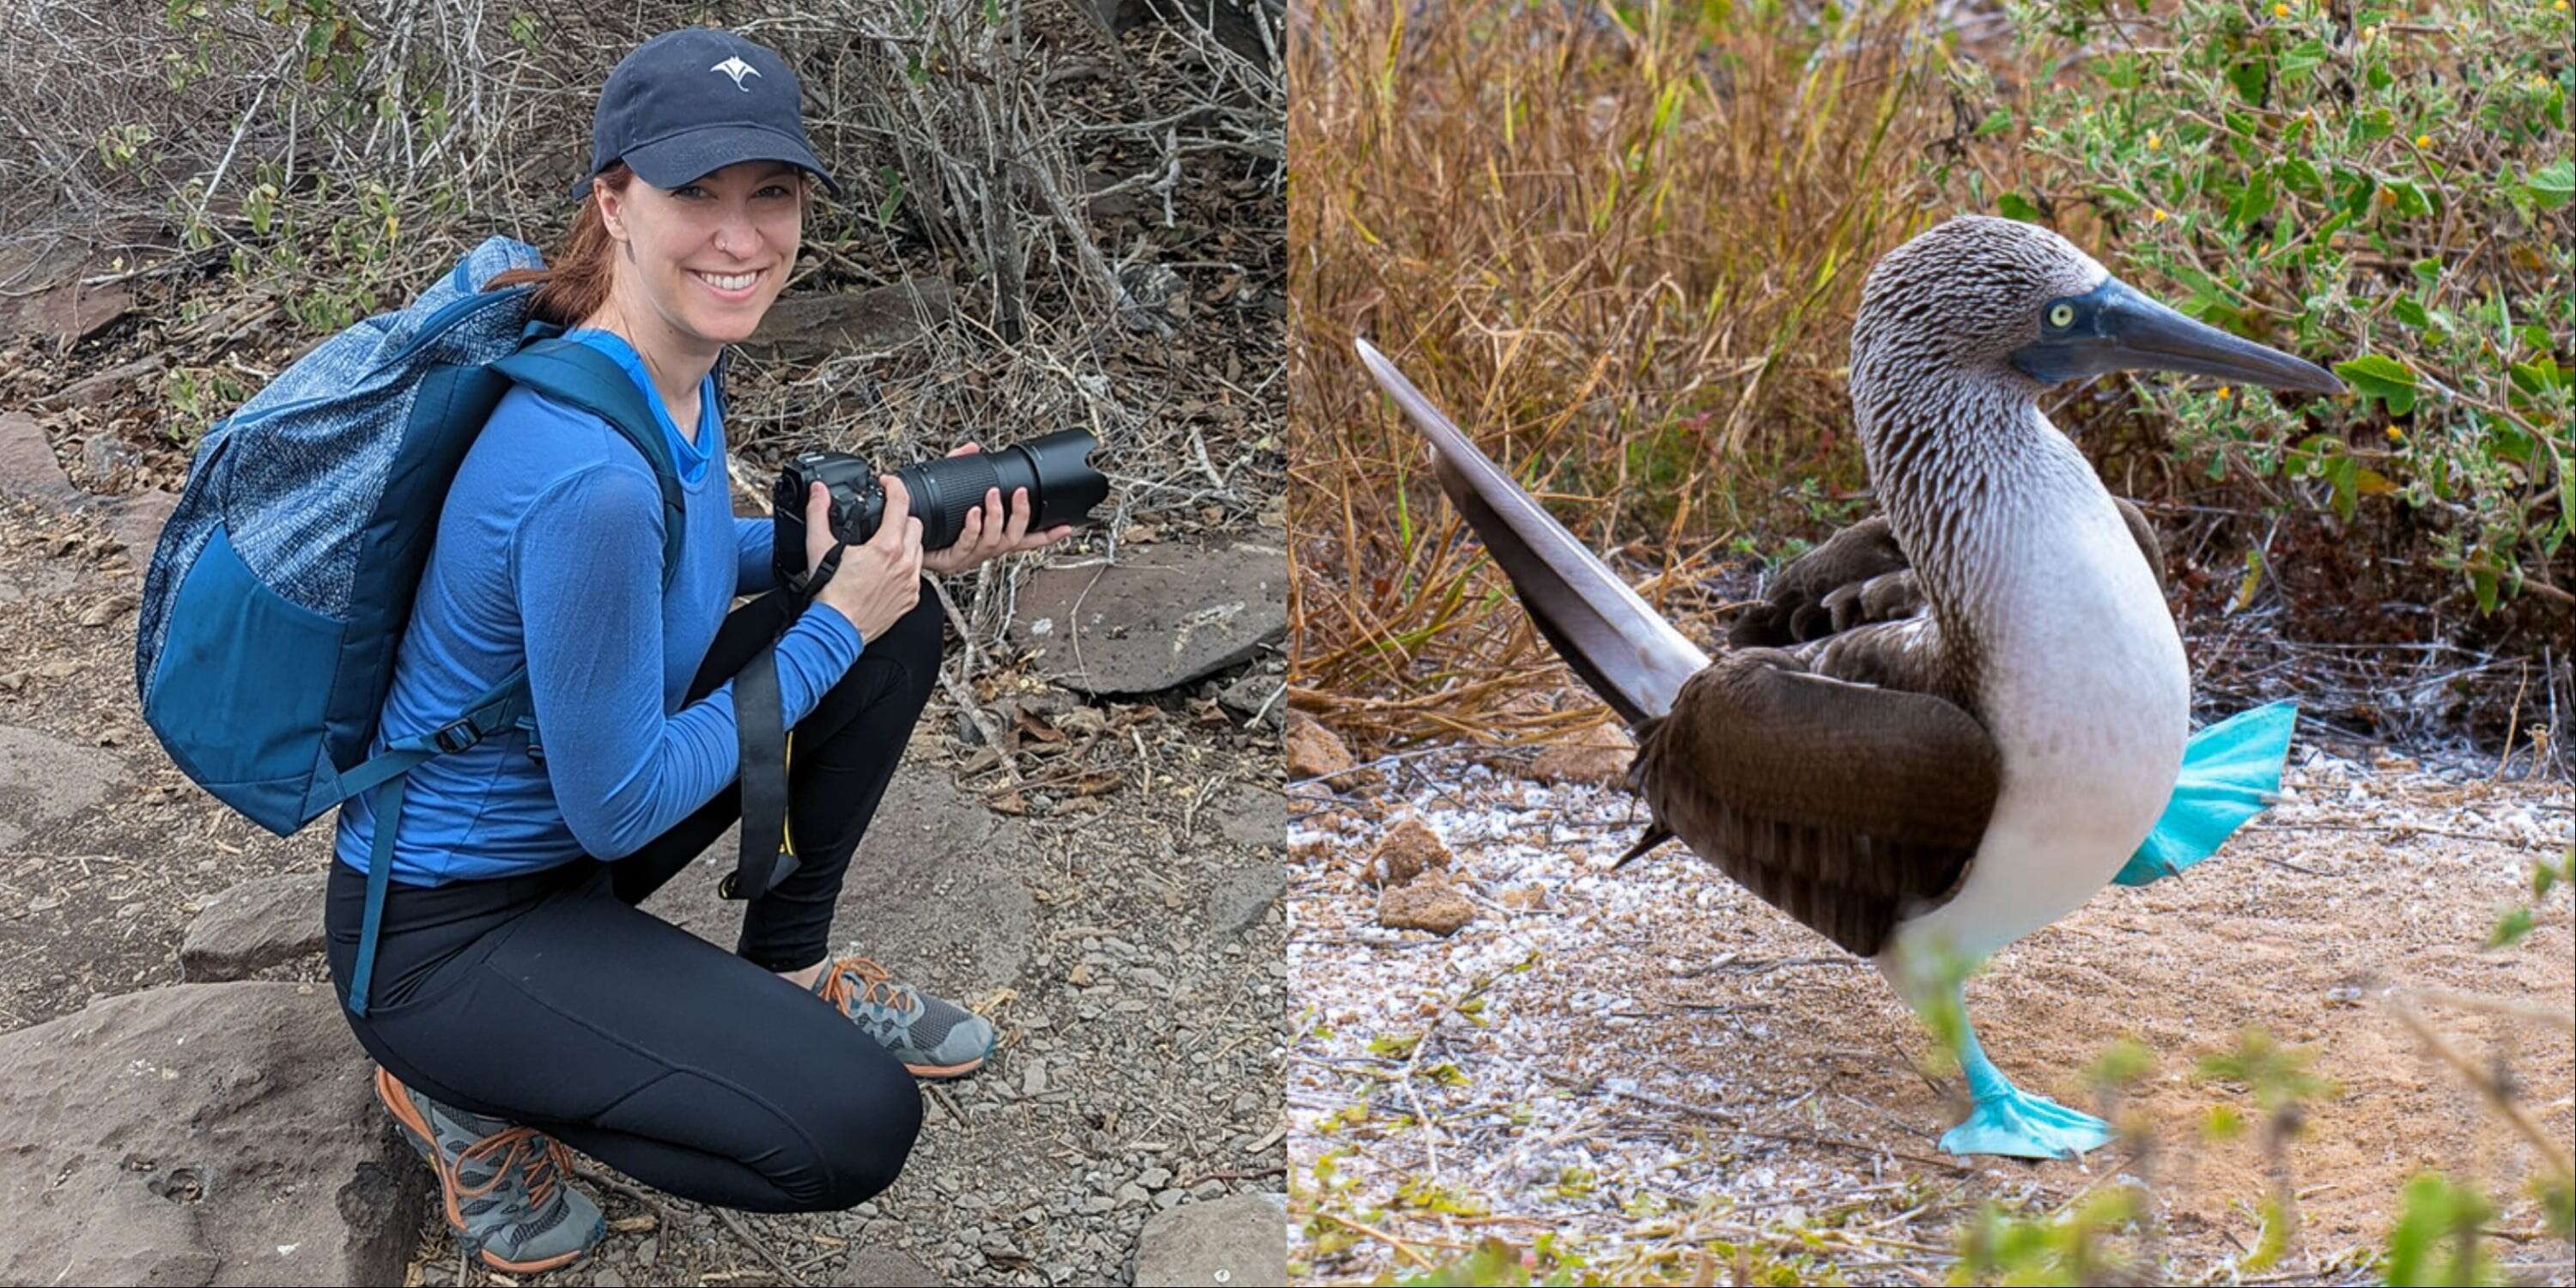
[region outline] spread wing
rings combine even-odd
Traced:
[[[1375,378],[1433,443],[1437,478],[1509,576],[1540,629],[1585,681],[1638,726],[1640,749],[1630,775],[1654,813],[1654,825],[1631,855],[1676,836],[1755,893],[1855,953],[1874,954],[1899,917],[1954,890],[1982,836],[1998,790],[1999,756],[1982,726],[1943,691],[1943,645],[1934,619],[1908,610],[1833,636],[1831,598],[1857,585],[1842,601],[1866,614],[1873,580],[1883,607],[1905,601],[1911,577],[1882,522],[1854,526],[1783,572],[1782,623],[1803,619],[1814,638],[1799,651],[1734,646],[1712,664],[1556,522],[1364,340],[1359,351]]]

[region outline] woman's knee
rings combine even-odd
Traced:
[[[875,1069],[853,1079],[839,1110],[806,1127],[820,1154],[825,1185],[813,1198],[813,1211],[839,1211],[858,1205],[890,1187],[898,1177],[915,1142],[922,1117],[921,1094],[906,1070],[889,1059],[891,1077]]]

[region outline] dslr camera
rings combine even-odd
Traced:
[[[1082,520],[1106,497],[1109,482],[1088,463],[1099,442],[1090,432],[1073,428],[1005,448],[921,462],[893,472],[908,491],[911,516],[922,521],[924,550],[946,549],[960,539],[965,515],[980,507],[987,489],[999,489],[1007,519],[1014,490],[1026,487],[1031,515],[1027,528],[1031,533]],[[782,585],[801,586],[806,572],[806,500],[813,483],[824,483],[830,494],[829,524],[837,541],[854,546],[871,539],[881,524],[887,499],[876,469],[863,458],[843,452],[815,451],[795,456],[783,469],[772,495],[775,534],[772,563]]]

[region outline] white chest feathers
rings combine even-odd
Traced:
[[[2178,633],[2145,557],[2107,495],[2086,470],[2082,484],[2026,497],[1983,533],[1976,594],[1983,663],[1980,707],[2004,760],[2001,791],[1983,843],[1953,898],[1898,927],[1902,940],[1946,939],[1953,951],[1981,957],[2065,915],[2104,886],[2144,839],[2169,800],[2189,730],[2189,675]]]

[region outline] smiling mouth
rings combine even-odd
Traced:
[[[731,274],[715,274],[691,269],[692,275],[720,292],[735,293],[747,290],[761,277],[759,271]]]

